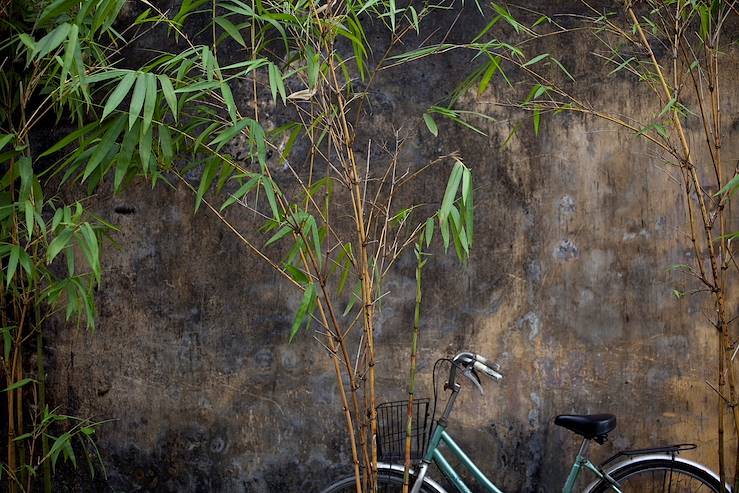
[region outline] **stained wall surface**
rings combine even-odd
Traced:
[[[504,98],[495,86],[479,97],[473,90],[462,97],[460,107],[492,114],[497,121],[475,121],[488,135],[478,135],[442,121],[438,138],[431,137],[418,116],[467,73],[470,59],[456,52],[382,73],[372,91],[372,113],[356,145],[365,154],[369,142],[391,142],[396,128],[407,138],[400,159],[410,168],[457,149],[474,172],[476,188],[476,242],[468,269],[460,269],[453,257],[437,250],[425,274],[420,361],[421,393],[431,393],[431,368],[436,359],[468,348],[500,362],[505,378],[500,385],[486,384],[483,397],[468,389],[461,396],[451,430],[504,491],[558,492],[579,442],[551,421],[559,413],[614,412],[620,421],[608,444],[592,452],[601,459],[618,449],[688,441],[701,446],[688,456],[715,466],[715,395],[704,382],[714,379],[715,335],[701,311],[709,309],[698,296],[676,300],[671,291],[683,282],[668,266],[690,261],[683,202],[673,176],[652,147],[600,120],[573,115],[545,117],[539,135],[534,137],[529,116],[492,106]],[[317,492],[332,475],[345,470],[348,453],[330,359],[307,333],[288,344],[288,332],[300,296],[254,256],[207,209],[193,214],[193,195],[183,186],[152,188],[139,182],[118,195],[100,194],[95,209],[121,230],[105,251],[103,284],[98,292],[99,318],[95,334],[57,326],[47,344],[51,398],[69,412],[113,420],[99,429],[99,442],[109,477],[69,487],[83,491],[232,492]],[[378,323],[378,383],[382,400],[403,397],[413,309],[415,259],[409,251],[385,283],[388,291]],[[645,116],[648,93],[627,77],[611,77],[586,56],[594,48],[585,44],[561,47],[555,39],[541,50],[567,54],[561,59],[586,86],[586,95],[594,105],[625,114]],[[739,93],[724,90],[725,157],[739,155]],[[468,8],[450,33],[460,41],[485,24]],[[445,184],[445,172],[420,181],[410,193],[419,200]],[[739,73],[739,56],[728,56],[725,70],[728,89]],[[248,213],[231,216],[244,232],[258,224]],[[457,13],[448,13],[437,22],[448,27]],[[388,40],[377,33],[378,53]],[[503,146],[514,126],[520,132]],[[164,37],[145,44],[167,43]]]

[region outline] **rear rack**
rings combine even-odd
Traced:
[[[603,467],[621,457],[628,457],[658,453],[664,453],[672,455],[673,457],[681,452],[696,449],[698,445],[687,443],[677,444],[665,446],[621,451],[612,456],[602,463],[601,466]]]

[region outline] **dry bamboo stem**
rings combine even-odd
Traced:
[[[727,343],[730,343],[728,328],[725,317],[725,303],[723,290],[722,275],[718,268],[713,236],[711,228],[712,222],[705,201],[704,192],[693,161],[689,144],[681,121],[680,121],[676,107],[672,112],[673,123],[677,131],[683,153],[682,160],[682,166],[686,167],[698,199],[711,268],[712,278],[712,289],[715,299],[717,315],[717,326],[720,332],[719,383],[719,394],[724,395],[724,372],[728,373],[730,400],[729,406],[733,414],[735,429],[739,431],[739,410],[735,402],[736,391],[733,367],[730,360],[725,362],[726,357]],[[637,18],[630,4],[627,11],[638,32],[641,42],[648,52],[666,97],[670,100],[672,96],[660,66]],[[719,415],[719,445],[720,479],[723,486],[725,478],[724,449],[723,411]],[[714,125],[714,135],[720,133],[720,129]],[[719,396],[719,404],[723,410],[722,398]],[[717,77],[717,73],[713,73],[712,78]],[[714,112],[715,119],[719,116]],[[712,107],[714,98],[712,95]]]
[[[417,348],[420,331],[420,309],[422,297],[421,282],[422,269],[424,265],[423,255],[421,247],[421,239],[419,239],[416,248],[417,261],[416,272],[416,295],[410,361],[407,414],[406,419],[405,456],[402,493],[408,493],[410,481],[411,449],[411,439],[413,415],[413,407],[415,388],[416,374]]]

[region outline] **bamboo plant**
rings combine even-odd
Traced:
[[[737,308],[729,301],[739,273],[735,242],[739,235],[731,200],[739,186],[739,166],[721,150],[730,126],[723,116],[726,110],[723,84],[730,75],[725,71],[726,63],[736,56],[736,25],[739,15],[736,1],[645,1],[603,8],[583,0],[579,13],[557,12],[537,13],[527,7],[493,3],[488,23],[470,44],[439,44],[402,54],[400,60],[416,59],[451,50],[467,51],[479,63],[449,99],[447,111],[452,111],[460,96],[475,91],[479,97],[496,84],[502,97],[494,105],[526,111],[535,134],[539,133],[542,115],[566,112],[594,117],[614,125],[649,143],[669,166],[666,175],[677,184],[676,192],[684,199],[686,219],[685,241],[692,252],[691,263],[671,266],[671,270],[685,274],[680,288],[672,291],[677,299],[690,295],[704,295],[711,308],[708,317],[716,330],[717,356],[705,365],[715,366],[716,380],[709,384],[716,396],[718,459],[721,480],[739,489],[739,449],[735,450],[736,463],[731,467],[726,459],[727,428],[739,444],[739,413],[736,377]],[[559,60],[565,54],[535,51],[540,41],[556,36],[593,46],[591,53],[596,62],[601,61],[610,77],[626,78],[654,96],[639,101],[638,113],[626,114],[594,105],[584,94],[586,79],[574,74]],[[699,128],[700,138],[691,138],[687,128]],[[516,125],[509,140],[521,126]]]

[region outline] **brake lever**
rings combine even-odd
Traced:
[[[467,378],[476,386],[482,396],[484,393],[479,376],[473,367],[468,367],[461,373]]]

